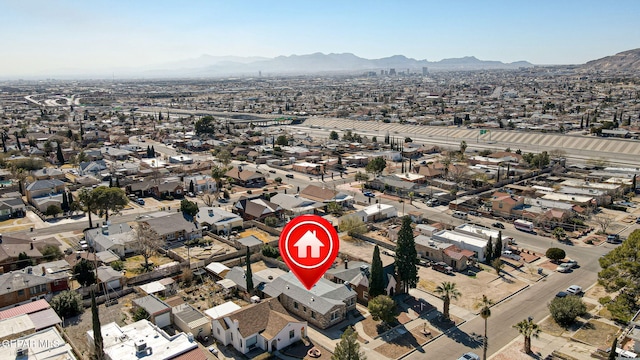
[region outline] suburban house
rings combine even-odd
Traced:
[[[368,291],[369,289],[370,264],[362,262],[353,262],[345,261],[344,266],[340,266],[330,269],[325,273],[324,278],[337,284],[348,284],[355,292],[357,296],[357,301],[362,304],[367,305],[370,299]],[[396,278],[395,267],[393,263],[383,267],[385,294],[391,296],[397,294],[403,290]]]
[[[141,298],[134,299],[133,302],[136,307],[144,309],[149,315],[148,320],[159,327],[163,328],[171,325],[171,318],[172,308],[167,304],[163,301],[153,295],[148,295]]]
[[[21,197],[2,197],[0,200],[0,220],[5,220],[11,218],[20,218],[26,216],[26,207]]]
[[[219,262],[212,262],[206,266],[205,269],[207,271],[217,280],[223,279],[226,275],[229,272],[230,268],[223,264]]]
[[[326,279],[322,278],[317,282],[311,290],[307,290],[291,272],[280,276],[264,286],[264,292],[267,296],[278,299],[283,306],[291,313],[322,329],[325,329],[338,323],[347,318],[348,312],[355,309],[356,305],[356,292],[349,286],[334,283]]]
[[[97,281],[100,286],[105,293],[116,291],[121,289],[125,283],[126,279],[122,273],[113,269],[112,267],[107,265],[97,267]]]
[[[157,213],[149,214],[150,218],[141,219],[140,222],[145,223],[163,239],[167,243],[179,242],[202,237],[202,229],[192,222],[185,219],[182,213],[177,213],[159,212]]]
[[[14,271],[0,275],[0,309],[46,298],[52,298],[52,286],[55,280],[36,274],[27,272],[19,271]]]
[[[20,254],[26,255],[29,259],[29,260],[38,262],[42,260],[43,256],[36,246],[34,242],[28,240],[24,241],[10,241],[11,238],[7,237],[7,242],[3,241],[4,236],[0,234],[0,266],[3,273],[15,270],[25,266],[25,263],[20,263],[19,260]],[[28,264],[32,264],[29,261]]]
[[[29,203],[33,205],[41,211],[45,211],[48,206],[52,204],[59,205],[62,203],[62,194],[65,190],[65,183],[57,179],[52,179],[48,180],[37,180],[34,182],[28,184],[25,189],[25,194]]]
[[[190,333],[201,339],[211,335],[211,328],[212,324],[210,319],[192,306],[186,303],[176,306],[171,309],[174,325],[182,331],[186,333]]]
[[[64,180],[65,178],[65,173],[62,171],[56,168],[48,168],[46,167],[41,169],[35,170],[32,172],[32,176],[37,180],[42,180],[53,179]]]
[[[107,360],[137,359],[141,358],[170,360],[175,359],[185,360],[190,358],[199,360],[207,358],[203,350],[198,347],[198,343],[183,332],[178,332],[174,335],[170,335],[144,318],[143,320],[121,327],[115,322],[100,326],[103,339],[103,347]],[[87,335],[87,340],[92,352],[95,341],[93,330],[88,330]]]
[[[139,197],[146,197],[151,196],[160,199],[164,199],[168,197],[180,198],[184,196],[184,187],[182,183],[176,180],[174,181],[162,180],[162,182],[158,184],[153,180],[145,180],[140,182],[136,182],[129,184],[125,187],[127,194],[133,194]]]
[[[271,198],[270,201],[282,208],[285,214],[290,217],[306,214],[314,214],[316,210],[325,206],[325,204],[314,201],[298,195],[297,195],[279,193]]]
[[[368,182],[368,184],[370,187],[379,191],[390,193],[405,194],[415,191],[418,185],[415,183],[407,181],[404,181],[395,176],[388,175],[390,176],[379,176]]]
[[[266,184],[266,180],[264,175],[255,172],[241,169],[243,167],[237,167],[231,169],[225,173],[225,176],[230,179],[236,184],[243,187],[261,187]]]
[[[490,201],[492,205],[492,212],[499,214],[503,216],[511,216],[515,207],[522,207],[524,204],[524,198],[520,196],[516,196],[508,193],[500,192],[496,192],[492,194]]]
[[[242,228],[243,220],[240,216],[224,210],[218,207],[204,207],[197,209],[199,210],[194,219],[195,222],[201,229],[206,227],[208,230],[217,234],[222,233],[228,233],[231,229]]]
[[[389,204],[383,204],[379,203],[364,208],[354,213],[344,216],[340,218],[341,222],[344,219],[351,217],[357,217],[362,219],[365,223],[378,221],[396,217],[398,216],[398,212],[396,208]]]
[[[331,202],[335,202],[347,207],[353,205],[354,198],[347,194],[330,189],[325,188],[314,185],[309,185],[301,191],[299,194],[311,200],[317,201],[326,204]]]
[[[190,184],[193,183],[194,190],[194,194],[201,192],[212,192],[216,191],[216,181],[211,176],[207,175],[196,175],[192,176],[188,176],[184,177],[184,188],[186,191],[190,191]]]
[[[89,229],[84,232],[86,241],[94,248],[96,252],[111,251],[122,258],[126,256],[134,253],[136,237],[135,232],[127,223],[116,224],[104,225],[100,228],[95,228]]]
[[[249,305],[213,320],[212,328],[213,334],[217,341],[224,345],[231,345],[240,353],[245,354],[256,348],[271,352],[282,349],[306,337],[307,322],[296,319],[287,313],[285,309],[278,300],[274,298]]]
[[[98,176],[108,168],[104,160],[97,160],[95,161],[81,162],[78,167],[78,173],[81,175],[89,175]]]
[[[245,220],[257,220],[259,221],[271,216],[280,219],[283,211],[278,205],[262,198],[251,198],[241,197],[234,205],[233,211],[237,213]]]
[[[429,237],[424,235],[419,235],[415,237],[416,250],[419,258],[422,258],[437,262],[444,262],[458,272],[466,269],[469,263],[475,256],[474,252],[470,250],[461,249],[455,245],[448,243],[433,240]]]
[[[25,315],[31,320],[31,324],[33,324],[33,332],[38,331],[58,325],[62,325],[62,321],[55,311],[51,307],[49,303],[44,298],[36,301],[27,303],[26,304],[10,308],[0,312],[0,320],[9,319]]]
[[[485,253],[488,240],[480,237],[470,235],[456,231],[442,230],[432,234],[432,240],[455,245],[462,250],[469,250],[473,253],[473,257],[479,261],[485,261]]]

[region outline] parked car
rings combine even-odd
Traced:
[[[616,243],[620,242],[620,236],[617,234],[609,234],[607,237],[607,243]]]
[[[276,173],[276,171],[274,170],[269,170],[269,173]]]
[[[292,174],[286,174],[285,176],[288,178],[294,178],[294,175]]]
[[[375,194],[369,191],[365,191],[364,193],[363,191],[363,195],[366,197],[368,197],[372,198],[376,196]]]
[[[468,211],[468,214],[474,216],[481,216],[481,215],[478,211],[472,210]]]
[[[571,285],[571,286],[567,288],[566,292],[575,295],[579,295],[582,293],[582,289],[580,286],[576,285]]]
[[[571,268],[575,268],[579,267],[578,262],[575,260],[568,260],[568,261],[564,263],[567,264],[571,266]]]
[[[447,274],[451,274],[453,272],[453,268],[447,265],[446,263],[442,262],[437,262],[432,265],[432,268],[437,271]]]
[[[220,203],[228,203],[228,200],[225,198],[221,198],[217,201]]]
[[[418,264],[421,266],[425,267],[429,267],[430,266],[430,262],[427,260],[420,259]]]
[[[145,203],[144,199],[140,198],[139,198],[135,201],[140,205],[145,205]]]
[[[558,298],[563,298],[569,295],[568,293],[564,291],[561,291],[556,294],[557,299]]]
[[[480,356],[472,352],[469,352],[464,354],[457,360],[479,360],[481,359]]]
[[[439,201],[436,199],[429,199],[425,204],[430,207],[438,206],[439,205]]]
[[[496,222],[492,224],[493,227],[501,229],[505,229],[505,227],[502,223],[498,222]]]
[[[510,250],[506,250],[502,252],[502,256],[508,258],[519,261],[521,258],[520,256],[514,253]]]
[[[556,269],[557,273],[558,272],[564,273],[572,271],[571,270],[571,265],[570,265],[566,263],[561,263]]]
[[[636,219],[636,223],[639,224],[640,224],[640,217],[639,217]]]
[[[195,194],[192,192],[188,192],[187,195],[189,197],[195,197]]]

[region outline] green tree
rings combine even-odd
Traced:
[[[185,214],[191,217],[195,217],[199,210],[198,207],[197,203],[190,201],[186,199],[182,199],[180,205],[180,210]]]
[[[545,256],[551,260],[552,262],[556,263],[560,260],[564,259],[566,256],[566,254],[564,250],[559,248],[548,248],[546,252]]]
[[[384,326],[392,323],[396,321],[396,317],[398,313],[397,309],[397,305],[395,301],[390,297],[386,295],[379,295],[369,300],[368,305],[368,310],[372,316],[373,320],[381,320]]]
[[[364,233],[368,230],[365,224],[361,218],[357,216],[347,216],[342,218],[341,219],[339,225],[339,230],[342,232],[346,232],[350,236],[365,234]]]
[[[344,210],[343,209],[342,205],[334,201],[333,201],[327,204],[327,211],[328,213],[339,217],[340,216],[341,216]]]
[[[193,180],[190,180],[189,188],[189,192],[192,194],[195,194],[195,186]]]
[[[59,247],[55,245],[49,244],[44,246],[42,250],[42,254],[44,258],[48,261],[54,261],[59,259],[62,258],[62,253]]]
[[[103,339],[101,331],[101,326],[99,316],[99,312],[95,297],[95,292],[92,287],[91,292],[91,300],[92,320],[92,324],[94,340],[94,356],[95,360],[104,360],[105,356],[103,346]]]
[[[460,144],[460,152],[462,157],[464,158],[464,155],[467,148],[467,144],[466,141],[462,140]]]
[[[449,311],[450,305],[451,300],[455,300],[459,298],[462,294],[460,292],[457,288],[456,284],[452,282],[443,282],[435,288],[435,293],[439,295],[443,301],[443,315],[445,319],[450,319],[450,315]]]
[[[502,268],[503,270],[504,264],[501,258],[499,257],[494,258],[491,263],[492,268],[496,271],[497,275],[500,275]]]
[[[368,293],[370,297],[374,298],[379,295],[383,295],[385,293],[383,264],[381,260],[379,247],[375,244],[371,265],[369,288]]]
[[[247,245],[246,250],[246,260],[245,258],[246,264],[246,288],[248,293],[251,294],[253,293],[254,289],[253,279],[251,266],[250,255],[249,247]]]
[[[17,267],[20,269],[25,268],[25,267],[34,265],[34,263],[33,259],[24,252],[20,252],[18,255]]]
[[[283,146],[288,146],[289,140],[286,135],[281,135],[277,137],[276,141],[276,145]]]
[[[267,257],[274,258],[278,258],[279,254],[279,250],[275,247],[272,246],[268,244],[264,244],[262,248],[262,254]]]
[[[76,280],[81,286],[86,287],[96,283],[96,276],[94,264],[89,261],[83,259],[73,267],[73,272]]]
[[[230,152],[224,149],[217,153],[216,157],[220,163],[222,163],[224,165],[225,171],[231,162],[231,154],[229,153]]]
[[[339,140],[339,136],[337,132],[335,131],[331,131],[329,137],[330,140]]]
[[[574,295],[570,295],[562,298],[555,297],[549,304],[549,308],[551,315],[558,325],[565,326],[565,327],[575,322],[576,317],[583,315],[586,311],[586,306],[580,297]]]
[[[354,177],[355,181],[367,181],[369,180],[369,176],[365,173],[360,172],[358,171],[355,175]]]
[[[46,210],[45,213],[46,216],[50,216],[57,217],[61,212],[62,214],[62,209],[57,205],[55,204],[51,204],[53,205],[49,205]]]
[[[111,188],[104,186],[99,186],[92,190],[92,195],[95,199],[97,208],[100,212],[100,213],[105,215],[105,220],[109,221],[109,211],[113,214],[118,214],[128,203],[128,199],[124,190],[115,187]]]
[[[137,322],[138,321],[151,318],[150,317],[150,315],[144,308],[140,307],[136,307],[133,313],[133,321]]]
[[[381,174],[382,172],[386,167],[386,160],[382,157],[377,157],[369,161],[365,168],[366,172],[372,173],[376,175]]]
[[[273,180],[278,184],[281,184],[282,183],[282,179],[281,177],[277,177]]]
[[[517,328],[518,332],[524,336],[524,344],[523,351],[527,354],[531,354],[531,338],[537,338],[541,331],[538,325],[534,323],[532,317],[527,319],[523,320],[512,327]]]
[[[480,309],[480,315],[484,320],[484,327],[483,350],[483,360],[487,359],[488,338],[487,335],[488,319],[491,315],[490,307],[494,304],[492,300],[483,295],[482,299],[474,306]]]
[[[63,192],[62,195],[61,211],[65,212],[69,211],[70,208],[67,195],[67,192]]]
[[[613,317],[621,321],[628,322],[634,314],[640,309],[640,305],[638,300],[640,295],[640,230],[634,230],[621,245],[613,249],[607,254],[600,258],[599,262],[602,269],[598,274],[598,283],[604,286],[607,292],[619,294],[613,300],[606,305],[608,310],[612,313]]]
[[[198,135],[205,134],[215,134],[216,131],[215,126],[215,120],[212,116],[208,115],[207,115],[196,121],[195,126],[195,130]]]
[[[226,167],[223,167],[215,165],[217,166],[212,166],[211,175],[211,176],[214,180],[216,183],[215,197],[218,198],[223,185],[222,184],[222,179],[224,179],[228,170]]]
[[[619,337],[615,336],[608,355],[608,360],[617,360],[617,346],[618,338]]]
[[[70,290],[66,290],[54,296],[51,300],[51,306],[57,314],[63,318],[67,318],[72,317],[81,313],[84,311],[84,308],[82,300],[82,296],[78,292]]]
[[[59,164],[64,164],[65,162],[64,156],[62,150],[60,142],[58,142],[57,145],[57,154],[56,152],[57,159]]]
[[[494,258],[499,258],[502,254],[503,249],[502,234],[501,230],[499,230],[495,245],[492,253]]]
[[[88,214],[89,226],[91,228],[93,228],[92,221],[92,214],[96,214],[98,208],[96,200],[91,190],[87,188],[81,188],[78,193],[78,202],[81,208],[84,212]]]
[[[411,218],[405,215],[402,219],[402,225],[398,233],[398,237],[396,249],[396,271],[405,293],[408,293],[409,288],[416,288],[418,281],[418,261],[417,254],[413,232]]]
[[[490,264],[494,257],[493,250],[493,246],[492,237],[490,236],[487,243],[485,251],[485,262],[486,264]]]
[[[331,360],[366,360],[366,357],[363,352],[360,351],[360,347],[357,341],[357,334],[350,325],[344,332],[341,337],[341,341],[337,344],[332,355]]]
[[[553,230],[552,234],[556,239],[558,241],[562,241],[566,236],[565,230],[561,227],[557,227]]]
[[[273,228],[273,227],[277,226],[278,221],[276,217],[272,216],[268,216],[270,217],[265,218],[264,222],[266,226]]]

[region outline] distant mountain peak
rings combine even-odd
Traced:
[[[640,48],[620,52],[614,55],[595,60],[590,61],[580,67],[582,70],[589,71],[625,72],[630,71],[636,72],[640,70]]]

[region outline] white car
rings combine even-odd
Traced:
[[[481,359],[480,356],[472,352],[468,352],[461,356],[458,360],[479,360]]]
[[[563,273],[568,272],[570,271],[572,267],[571,264],[565,263],[561,263],[556,269],[556,271]]]
[[[575,295],[579,295],[582,293],[582,289],[580,286],[576,285],[571,285],[571,286],[567,288],[566,292]]]

